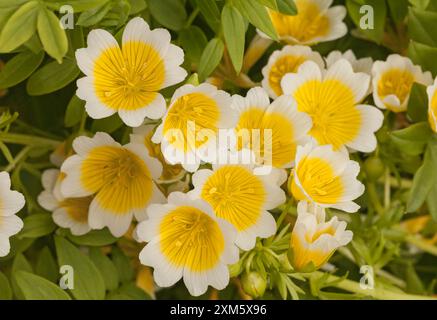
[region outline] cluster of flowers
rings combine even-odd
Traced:
[[[245,97],[229,94],[208,83],[183,85],[176,90],[168,105],[159,90],[180,83],[188,74],[181,66],[184,59],[183,50],[170,43],[170,33],[163,29],[151,29],[142,18],[134,18],[128,23],[123,34],[121,48],[113,36],[104,30],[92,30],[88,36],[88,47],[76,51],[77,64],[86,76],[78,81],[77,96],[86,101],[86,111],[92,119],[104,118],[117,113],[125,124],[134,128],[128,144],[121,145],[105,132],[98,132],[93,137],[79,136],[72,142],[73,153],[66,158],[53,156],[53,160],[61,168],[44,171],[42,182],[44,189],[38,199],[41,206],[52,212],[55,223],[77,235],[83,235],[91,230],[107,227],[114,236],[119,237],[126,233],[134,220],[138,221],[134,234],[138,241],[147,242],[139,257],[142,264],[154,267],[154,280],[161,287],[171,286],[182,278],[190,293],[197,296],[205,292],[209,285],[222,290],[229,282],[228,266],[238,261],[240,250],[250,250],[255,246],[256,238],[266,238],[276,234],[277,224],[269,211],[287,202],[286,190],[298,203],[298,217],[291,236],[294,269],[300,270],[311,264],[317,268],[324,264],[336,249],[350,242],[353,234],[335,217],[327,221],[325,209],[332,208],[355,213],[360,207],[354,202],[364,191],[364,185],[356,179],[361,167],[350,159],[349,152],[372,152],[377,146],[375,133],[383,124],[383,114],[378,108],[363,103],[371,93],[377,107],[395,112],[405,112],[413,82],[431,85],[432,78],[407,58],[392,54],[386,61],[373,62],[371,58],[357,59],[351,51],[345,53],[333,52],[325,59],[305,44],[335,39],[344,35],[347,30],[342,20],[346,14],[343,7],[329,8],[331,1],[298,1],[299,13],[297,17],[287,17],[271,12],[273,22],[282,40],[292,43],[273,53],[263,71],[262,87],[251,88]],[[19,193],[10,191],[9,175],[2,173],[0,179],[0,255],[8,254],[8,237],[18,232],[22,226],[21,220],[13,215],[23,207],[24,199]],[[194,140],[189,129],[191,123],[196,131],[206,129],[216,135],[221,129],[234,136],[235,143],[222,149],[209,135]],[[437,81],[428,89],[430,122],[435,131],[437,120]],[[259,136],[244,140],[238,134],[240,129],[257,130]],[[226,161],[219,161],[204,152],[212,148],[219,148]],[[315,14],[318,28],[308,28],[298,20],[306,21]],[[271,144],[264,148],[265,134],[270,129]],[[303,38],[289,33],[305,29]],[[241,161],[246,153],[251,161]],[[267,165],[271,170],[256,170]],[[168,134],[176,129],[179,134]]]

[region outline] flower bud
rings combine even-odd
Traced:
[[[368,157],[364,163],[364,170],[369,181],[375,181],[383,175],[385,168],[385,166],[381,159],[376,157]]]
[[[248,273],[244,273],[241,279],[242,286],[244,291],[248,294],[254,298],[259,298],[263,296],[266,288],[267,286],[267,282],[265,278],[259,273],[255,271],[252,271]]]

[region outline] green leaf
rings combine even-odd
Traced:
[[[39,214],[35,214],[28,216],[24,219],[24,226],[22,230],[19,234],[19,238],[36,238],[41,237],[47,235],[51,233],[55,230],[57,226],[53,221],[51,214],[45,213],[41,213]]]
[[[386,20],[387,10],[385,1],[375,0],[346,0],[346,6],[349,14],[354,23],[358,27],[358,31],[362,34],[367,38],[377,43],[381,43],[384,33],[385,26]],[[360,28],[360,23],[364,16],[360,11],[360,10],[363,5],[370,5],[373,9],[373,29],[364,29]]]
[[[56,59],[58,63],[62,63],[62,60],[68,50],[68,41],[67,36],[65,30],[61,26],[60,22],[56,16],[53,12],[46,9],[41,9],[38,14],[37,27],[39,36],[44,49],[49,55]]]
[[[408,13],[408,0],[387,0],[387,2],[391,16],[395,22],[400,23],[404,20]]]
[[[437,55],[437,49],[411,40],[408,50],[408,55],[416,65],[417,64],[421,65],[422,70],[427,70],[431,72],[434,76],[437,75],[437,65],[435,62],[435,58]]]
[[[73,81],[79,76],[80,72],[74,60],[69,59],[65,59],[61,65],[55,61],[51,62],[45,65],[34,73],[29,79],[27,85],[27,92],[31,95],[36,96],[51,93],[60,89],[66,86]]]
[[[431,188],[427,197],[426,201],[429,212],[432,217],[434,221],[437,221],[437,184],[435,181]]]
[[[414,83],[411,91],[410,98],[408,103],[407,112],[408,117],[414,122],[427,121],[428,107],[428,102],[426,90],[426,87],[418,83]]]
[[[246,28],[244,19],[236,8],[229,4],[225,5],[222,11],[222,24],[223,32],[227,47],[232,63],[237,74],[241,71],[243,60],[245,44],[245,34]]]
[[[68,294],[59,287],[51,282],[41,277],[25,271],[18,271],[15,275],[16,280],[18,285],[23,293],[26,300],[71,300]]]
[[[100,6],[104,3],[108,1],[109,0],[45,0],[44,2],[51,8],[57,10],[58,10],[63,6],[67,5],[72,7],[74,11],[74,13],[78,13],[95,8]]]
[[[104,228],[106,229],[100,230],[93,230],[82,236],[78,236],[72,235],[69,231],[67,235],[68,239],[78,245],[89,246],[104,246],[109,245],[117,241],[116,237],[112,236],[108,229]]]
[[[147,5],[145,0],[129,0],[131,8],[130,11],[129,15],[134,15],[139,13],[147,8]]]
[[[43,60],[44,56],[44,52],[40,52],[36,54],[31,51],[25,51],[16,55],[6,63],[0,73],[0,88],[5,89],[14,86],[28,78],[39,66]]]
[[[408,31],[409,35],[413,40],[433,47],[437,47],[437,35],[434,30],[437,26],[437,12],[426,11],[414,8],[410,8],[408,18]]]
[[[15,8],[29,1],[27,0],[2,0],[0,3],[0,8]]]
[[[113,133],[123,125],[123,122],[118,115],[119,114],[115,114],[111,116],[106,118],[93,120],[91,131],[95,133],[96,132],[103,131],[109,133]]]
[[[395,145],[404,153],[411,155],[418,155],[422,153],[425,147],[432,135],[432,132],[427,122],[419,122],[408,127],[404,129],[398,130],[391,133],[391,138]]]
[[[105,286],[104,281],[99,271],[88,256],[84,254],[77,248],[65,239],[57,236],[55,238],[55,243],[59,266],[68,265],[72,267],[74,271],[74,289],[69,290],[76,299],[82,300],[100,300],[105,298]]]
[[[31,38],[34,33],[36,29],[36,23],[38,11],[40,7],[38,1],[31,1],[18,8],[9,19],[6,24],[1,31],[0,36],[0,52],[9,52],[15,49]]]
[[[90,249],[89,254],[90,258],[101,273],[103,277],[105,283],[106,289],[110,291],[114,290],[118,287],[119,279],[118,273],[116,268],[114,264],[107,256],[103,254],[101,248],[94,247]]]
[[[295,15],[299,12],[297,12],[297,8],[295,3],[294,0],[277,0],[278,11],[282,13],[282,14],[291,15]]]
[[[87,11],[82,12],[79,17],[76,24],[81,26],[88,27],[92,26],[98,23],[102,20],[112,7],[112,3],[110,2],[106,2],[100,6]]]
[[[177,31],[181,30],[184,26],[187,19],[187,14],[184,6],[181,0],[148,0],[149,9],[152,16],[157,21],[165,27],[173,30]]]
[[[197,6],[205,19],[206,23],[210,26],[213,31],[218,32],[220,28],[220,11],[215,1],[214,1],[197,0]]]
[[[191,60],[191,62],[198,64],[200,60],[203,51],[207,44],[208,40],[203,31],[199,27],[195,26],[191,26],[188,28],[184,29],[180,32],[179,37],[180,44],[184,50],[186,57]]]
[[[136,285],[134,282],[130,282],[121,286],[117,291],[118,295],[125,296],[129,297],[130,300],[151,300],[151,297],[138,287]]]
[[[424,286],[412,264],[413,263],[408,263],[406,272],[406,276],[407,292],[413,294],[424,294],[425,290]]]
[[[435,163],[437,163],[437,147],[436,150],[432,150],[432,148],[428,147],[425,153],[424,160],[422,166],[418,170],[415,175],[413,181],[413,186],[412,186],[407,204],[407,212],[413,212],[420,208],[426,199],[437,178]]]
[[[203,82],[215,69],[219,64],[222,58],[224,51],[224,45],[221,39],[217,38],[213,38],[215,39],[210,40],[203,52],[199,64],[198,71],[200,82]]]
[[[12,290],[7,277],[0,271],[0,300],[11,300],[12,298]]]
[[[244,17],[246,17],[249,22],[259,29],[271,38],[277,41],[278,37],[275,29],[266,8],[262,5],[257,2],[253,1],[241,0],[234,0],[233,2],[236,7]]]
[[[44,247],[41,251],[38,257],[35,268],[35,273],[40,276],[49,280],[55,284],[59,277],[59,268],[55,260],[48,247]]]
[[[118,272],[119,278],[122,283],[124,283],[133,280],[134,276],[133,268],[131,263],[129,259],[118,247],[114,247],[111,252],[112,260]]]
[[[84,107],[86,102],[82,100],[75,95],[74,95],[67,106],[64,119],[64,123],[66,127],[72,127],[79,123],[80,122],[85,111]]]
[[[18,299],[24,299],[24,296],[15,278],[15,274],[19,271],[26,271],[32,273],[33,271],[32,267],[22,253],[18,253],[15,257],[12,265],[11,276],[11,282],[14,294]]]

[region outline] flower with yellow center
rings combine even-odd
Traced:
[[[298,13],[293,16],[283,14],[269,9],[270,16],[277,33],[280,39],[290,44],[304,44],[309,45],[337,39],[343,37],[347,32],[347,25],[342,21],[346,15],[346,10],[344,6],[336,6],[329,8],[334,0],[295,0]]]
[[[271,105],[267,92],[259,87],[250,89],[245,98],[238,95],[233,95],[233,106],[239,113],[239,119],[235,130],[237,137],[237,150],[249,149],[256,155],[258,165],[271,166],[275,168],[288,168],[292,166],[297,146],[305,143],[308,139],[307,135],[308,131],[311,127],[311,119],[305,114],[297,110],[296,104],[290,96],[282,96],[277,98]]]
[[[192,180],[194,189],[188,193],[195,199],[202,199],[212,206],[217,217],[224,219],[233,225],[237,230],[236,244],[243,250],[249,250],[253,248],[257,237],[264,238],[272,236],[276,231],[276,221],[268,211],[277,207],[285,202],[285,193],[280,187],[286,180],[285,170],[273,170],[267,175],[257,175],[255,170],[256,166],[245,162],[241,156],[235,163],[228,161],[223,164],[213,164],[213,170],[207,169],[202,169],[193,174]]]
[[[159,92],[162,89],[181,82],[186,77],[187,73],[181,66],[184,58],[182,49],[170,43],[170,33],[164,29],[158,29],[150,30],[149,26],[142,18],[136,17],[127,24],[123,33],[121,49],[114,37],[108,32],[102,29],[93,30],[89,33],[87,43],[89,47],[76,50],[76,59],[79,67],[86,76],[78,80],[77,96],[86,102],[85,108],[90,117],[97,119],[108,117],[117,112],[125,124],[134,127],[141,125],[145,117],[156,119],[161,118],[165,112],[166,106],[165,100]]]
[[[8,172],[0,172],[0,258],[8,255],[10,248],[9,238],[19,232],[23,227],[23,221],[18,216],[14,215],[23,208],[25,204],[25,200],[22,194],[16,191],[10,190],[11,186],[11,181]]]
[[[433,85],[432,85],[427,88],[428,102],[429,100],[428,109],[428,117],[429,123],[433,131],[437,133],[437,78],[436,78]]]
[[[393,54],[388,57],[386,61],[376,61],[373,66],[372,70],[373,80],[373,96],[376,106],[382,109],[388,109],[394,112],[401,112],[406,111],[412,87],[415,82],[427,86],[432,84],[432,78],[430,72],[423,72],[420,66],[414,65],[410,59],[396,54]]]
[[[140,261],[143,265],[154,267],[154,278],[159,287],[168,287],[173,285],[182,278],[191,295],[198,296],[206,292],[208,285],[220,290],[224,289],[229,282],[229,274],[228,265],[238,262],[239,252],[234,243],[236,235],[234,227],[226,221],[215,216],[211,207],[204,201],[191,199],[188,195],[178,192],[174,192],[169,195],[167,204],[154,204],[149,207],[148,212],[149,219],[139,224],[136,232],[140,240],[148,242],[139,255]]]
[[[270,57],[266,66],[262,70],[263,77],[262,84],[263,88],[267,91],[270,97],[274,99],[283,94],[281,86],[281,81],[285,74],[290,73],[296,73],[300,65],[306,61],[311,60],[318,64],[320,68],[324,68],[324,61],[318,52],[312,51],[310,47],[297,45],[295,46],[286,46],[279,50],[273,52]]]
[[[54,222],[59,226],[63,228],[70,229],[72,234],[79,236],[88,233],[91,229],[88,223],[88,217],[89,207],[92,200],[90,196],[82,198],[65,198],[60,191],[61,182],[66,177],[57,169],[48,169],[42,173],[42,185],[44,189],[38,197],[38,203],[46,210],[53,212],[52,217]]]
[[[159,160],[163,167],[163,171],[159,181],[165,183],[171,181],[179,180],[185,173],[185,172],[180,164],[172,165],[167,162],[164,157],[162,153],[160,144],[156,144],[151,141],[152,137],[154,133],[155,125],[143,125],[133,129],[133,132],[130,136],[130,142],[135,143],[142,144],[146,147],[148,151],[150,156]]]
[[[94,195],[90,205],[88,220],[89,226],[93,229],[100,229],[107,227],[116,238],[122,236],[128,229],[133,217],[140,221],[146,219],[146,208],[151,203],[162,203],[165,199],[153,180],[159,178],[162,173],[162,166],[159,161],[149,156],[143,145],[132,143],[122,146],[112,139],[110,135],[99,131],[93,138],[81,136],[73,140],[73,148],[76,154],[70,157],[62,164],[61,171],[66,175],[61,184],[61,194],[67,198],[79,198]]]
[[[289,180],[289,190],[296,200],[304,200],[312,202],[322,207],[329,207],[334,208],[348,212],[356,212],[360,207],[353,201],[364,193],[364,185],[357,178],[360,168],[358,163],[349,159],[347,152],[338,151],[334,151],[330,145],[316,146],[310,143],[302,147],[298,147],[296,158],[296,164],[292,174]]]
[[[318,65],[311,61],[306,62],[300,66],[297,74],[287,74],[282,81],[282,88],[285,94],[289,94],[296,100],[298,110],[310,116],[312,120],[312,127],[308,134],[321,145],[331,144],[337,150],[346,146],[355,150],[365,152],[372,152],[376,147],[376,139],[374,133],[381,127],[383,120],[382,112],[373,106],[361,104],[368,92],[370,77],[364,73],[355,73],[350,63],[344,59],[340,59],[325,71],[320,69]]]
[[[213,162],[215,155],[213,151],[219,147],[219,131],[230,129],[235,126],[237,119],[237,112],[231,108],[231,98],[229,94],[223,91],[219,90],[211,84],[204,83],[197,86],[187,84],[177,89],[172,97],[171,104],[152,138],[153,143],[161,143],[161,147],[162,153],[167,161],[171,164],[175,164],[180,163],[184,169],[190,172],[196,171],[202,161],[207,162]]]
[[[326,222],[325,213],[325,209],[316,206],[305,201],[300,201],[297,208],[298,213],[298,217],[292,232],[291,239],[291,247],[293,251],[293,265],[296,270],[301,270],[308,266],[319,268],[327,262],[337,248],[347,245],[352,239],[353,235],[352,231],[346,230],[346,222],[340,221],[335,217]]]

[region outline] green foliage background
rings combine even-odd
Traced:
[[[74,95],[76,88],[75,80],[81,75],[74,58],[75,49],[84,47],[86,35],[93,28],[105,28],[119,38],[127,21],[134,16],[142,16],[153,28],[164,27],[171,31],[173,41],[185,50],[184,67],[202,81],[212,74],[225,80],[224,87],[229,93],[243,93],[242,83],[249,78],[256,83],[261,79],[261,70],[272,51],[280,47],[280,43],[274,43],[249,72],[244,67],[244,53],[258,28],[273,39],[278,39],[265,6],[287,14],[296,14],[293,0],[0,0],[0,59],[6,63],[0,72],[0,89],[7,91],[0,100],[0,162],[2,169],[11,172],[13,188],[25,194],[27,205],[19,214],[24,220],[24,229],[12,239],[12,249],[8,256],[0,259],[0,299],[150,299],[150,295],[136,286],[135,281],[138,266],[137,249],[126,239],[115,239],[106,229],[78,237],[54,225],[50,213],[44,211],[35,200],[41,189],[41,171],[51,166],[48,156],[61,141],[70,141],[79,134],[106,131],[122,142],[126,142],[130,131],[116,115],[102,120],[93,120],[86,117],[84,103]],[[243,257],[234,275],[244,274],[244,264],[250,258],[258,272],[269,274],[270,284],[264,298],[338,298],[351,299],[369,297],[368,293],[359,290],[360,266],[365,264],[375,267],[377,288],[390,291],[392,295],[384,295],[382,290],[370,295],[374,298],[412,297],[401,294],[435,295],[437,276],[437,247],[423,240],[437,233],[437,140],[427,124],[427,98],[424,86],[414,85],[406,117],[387,113],[384,126],[378,133],[378,148],[373,155],[353,155],[363,169],[360,178],[366,185],[366,194],[360,199],[361,213],[348,216],[355,238],[346,251],[337,253],[332,260],[338,268],[334,277],[319,271],[308,276],[290,273],[283,261],[267,254],[266,248],[280,254],[285,253],[288,239],[279,237],[271,243],[262,243]],[[417,64],[437,75],[437,0],[341,0],[334,3],[347,6],[348,35],[338,40],[317,45],[315,49],[325,56],[331,51],[352,49],[357,56],[384,59],[393,52],[408,56]],[[435,219],[429,221],[418,236],[410,234],[400,227],[400,221],[429,213]],[[375,11],[375,30],[358,30],[360,5],[371,4]],[[65,291],[58,287],[60,265],[72,265],[75,270],[75,290]],[[158,298],[191,298],[181,283],[174,288],[162,290],[156,293]],[[64,4],[74,8],[74,30],[63,30],[59,22],[66,12],[59,12]],[[238,299],[242,297],[240,288],[235,280],[219,294],[219,298]],[[279,216],[284,209],[291,216],[296,215],[291,208],[285,207],[273,213]],[[175,88],[168,88],[163,94],[169,99]],[[419,252],[410,249],[411,244],[423,250]],[[210,297],[211,291],[202,297]]]

